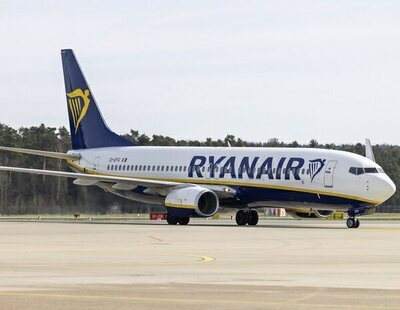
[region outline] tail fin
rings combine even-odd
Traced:
[[[67,102],[70,126],[72,145],[73,149],[82,149],[117,146],[133,146],[134,144],[118,135],[110,130],[104,121],[100,111],[97,106],[96,102],[83,74],[72,50],[70,49],[65,49],[61,51]]]

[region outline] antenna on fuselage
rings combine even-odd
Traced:
[[[371,144],[370,140],[367,137],[365,144],[365,157],[369,159],[374,162],[376,162],[375,158]]]

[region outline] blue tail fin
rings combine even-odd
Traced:
[[[67,102],[70,126],[72,145],[73,149],[84,149],[104,147],[123,146],[133,146],[134,144],[118,135],[110,130],[104,121],[95,101],[93,94],[88,85],[72,50],[66,49],[61,51]]]

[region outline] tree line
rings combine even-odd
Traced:
[[[130,201],[108,193],[97,187],[86,187],[73,185],[71,181],[64,178],[5,172],[0,172],[0,214],[59,214],[82,213],[140,213],[152,210],[162,211],[163,208]],[[191,140],[177,140],[168,136],[156,135],[150,137],[136,130],[132,130],[123,136],[127,139],[139,145],[166,146],[225,146],[229,145],[239,147],[303,147],[342,150],[364,155],[365,147],[362,143],[337,145],[333,144],[320,144],[315,140],[311,140],[307,145],[302,145],[297,142],[285,143],[273,137],[265,142],[251,142],[245,141],[232,135],[228,135],[223,139],[214,140],[208,137],[205,141]],[[69,132],[65,127],[58,128],[48,127],[44,125],[15,129],[0,122],[0,145],[5,146],[35,149],[59,152],[67,152],[71,147]],[[61,160],[0,151],[0,165],[55,170],[69,171],[67,164]],[[377,161],[392,179],[398,188],[400,184],[400,146],[394,145],[373,145],[375,156]],[[396,194],[377,209],[382,212],[400,212],[400,194]]]

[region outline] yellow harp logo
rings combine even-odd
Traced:
[[[77,89],[69,93],[67,93],[69,106],[72,116],[74,124],[75,130],[75,134],[77,133],[78,127],[81,122],[87,113],[90,101],[89,97],[90,93],[88,89],[87,88],[84,92],[82,89]]]

